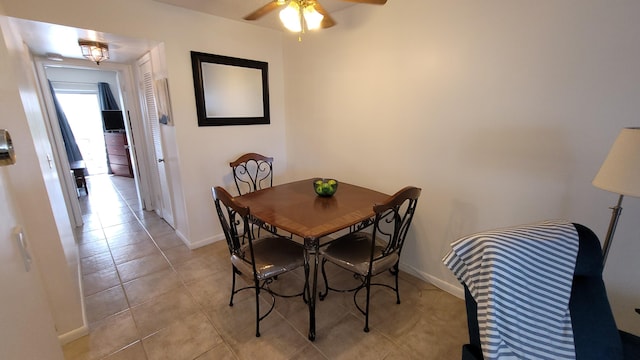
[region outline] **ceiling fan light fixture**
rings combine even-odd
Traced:
[[[98,65],[102,62],[109,59],[109,51],[108,44],[96,41],[84,40],[79,40],[78,42],[84,57],[94,62]]]
[[[321,25],[324,15],[318,12],[313,5],[309,5],[304,8],[303,14],[307,29],[312,30],[319,29]]]
[[[320,0],[270,0],[266,4],[247,15],[243,17],[244,20],[251,21],[257,20],[279,8],[279,16],[282,23],[285,28],[298,34],[298,40],[301,41],[302,35],[308,30],[326,29],[335,26],[336,22],[320,3]],[[355,3],[382,5],[386,4],[387,0],[340,0]]]
[[[300,5],[294,0],[290,1],[289,5],[280,11],[279,15],[280,19],[285,27],[289,30],[293,32],[302,32],[302,27],[300,15]]]

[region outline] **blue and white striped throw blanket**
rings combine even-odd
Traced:
[[[575,352],[569,306],[573,276],[578,248],[578,234],[573,224],[565,221],[547,221],[539,223],[493,230],[464,237],[451,244],[453,249],[442,261],[468,289],[478,304],[478,322],[484,359],[575,359]]]

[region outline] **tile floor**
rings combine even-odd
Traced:
[[[251,291],[245,291],[236,296],[233,307],[228,306],[231,275],[231,267],[225,242],[219,242],[191,251],[181,241],[170,226],[152,212],[141,211],[132,179],[106,176],[88,177],[90,195],[80,197],[85,225],[77,231],[83,278],[83,289],[90,334],[63,346],[66,360],[87,359],[200,359],[434,359],[460,359],[462,344],[468,342],[464,302],[406,273],[401,273],[401,305],[396,305],[393,293],[385,288],[376,288],[372,294],[370,333],[363,333],[363,317],[354,306],[352,293],[330,293],[326,300],[318,303],[316,342],[307,341],[308,311],[301,298],[277,298],[275,310],[261,324],[261,337],[255,338],[255,300]],[[275,284],[282,290],[301,289],[303,282],[303,272],[299,271],[281,277]],[[332,285],[347,285],[355,280],[347,273],[335,267],[328,270]]]

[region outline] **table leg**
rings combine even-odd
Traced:
[[[310,289],[310,293],[308,297],[309,315],[309,332],[308,337],[310,341],[314,341],[316,334],[315,309],[317,296],[317,281],[318,277],[317,274],[318,265],[319,241],[315,241],[310,239],[305,239],[305,256],[307,256],[307,262],[311,251],[313,252],[314,262],[313,271],[313,275],[311,280]]]

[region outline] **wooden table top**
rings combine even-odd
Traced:
[[[252,215],[266,223],[306,239],[315,240],[358,223],[366,219],[374,216],[373,205],[387,200],[389,195],[362,187],[345,183],[339,183],[337,191],[332,197],[320,197],[315,194],[313,187],[313,178],[275,186],[250,193],[234,198],[243,206],[248,206]]]

